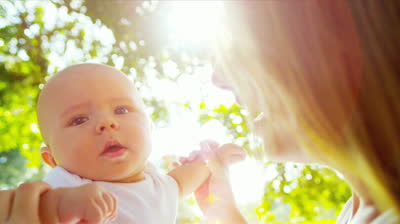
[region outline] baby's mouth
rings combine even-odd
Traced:
[[[108,141],[105,145],[105,146],[101,154],[101,156],[108,157],[112,158],[122,156],[125,152],[127,149],[127,147],[126,147],[118,142],[119,141]]]

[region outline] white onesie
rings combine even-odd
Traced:
[[[152,165],[148,165],[145,170],[145,180],[133,183],[115,183],[99,181],[93,181],[88,179],[82,178],[77,175],[70,173],[62,167],[57,166],[50,171],[44,180],[54,188],[65,187],[74,187],[93,182],[103,187],[109,191],[114,193],[118,202],[118,214],[117,219],[107,224],[174,224],[176,221],[179,191],[176,181],[171,176],[160,174]]]

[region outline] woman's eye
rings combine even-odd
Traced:
[[[119,107],[115,109],[115,113],[118,114],[125,114],[129,112],[129,109],[126,107]]]
[[[81,124],[87,121],[88,120],[90,119],[87,117],[79,117],[74,119],[73,119],[71,123],[72,126],[76,126]]]

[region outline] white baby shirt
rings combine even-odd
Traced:
[[[54,188],[65,187],[74,187],[93,182],[103,187],[109,191],[114,193],[118,202],[118,214],[117,219],[107,224],[174,224],[176,221],[179,191],[176,181],[171,176],[160,174],[152,165],[148,165],[145,170],[145,180],[134,183],[117,183],[98,181],[94,181],[80,177],[71,173],[59,166],[52,169],[45,178],[44,180]]]

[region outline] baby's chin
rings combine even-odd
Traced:
[[[85,170],[67,169],[70,173],[80,176],[81,178],[88,179],[94,181],[108,182],[121,183],[131,183],[140,181],[144,179],[144,165],[133,165],[136,161],[132,162],[127,163],[113,164],[115,165],[109,164],[105,164],[98,168],[91,168],[90,173]]]
[[[133,169],[127,169],[117,170],[113,172],[106,173],[100,177],[97,177],[95,181],[113,182],[116,183],[131,183],[138,182],[144,180],[145,177],[144,172],[144,166],[142,167],[136,167]],[[132,173],[132,170],[136,170],[134,171]],[[118,174],[120,175],[116,175],[116,173]]]

